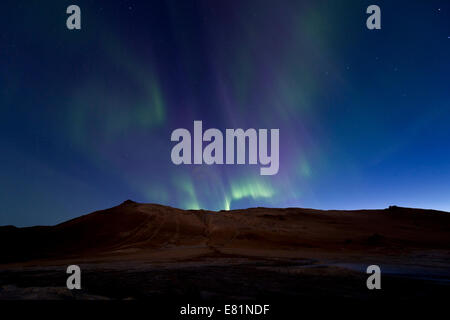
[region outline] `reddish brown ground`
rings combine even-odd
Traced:
[[[128,201],[116,207],[92,213],[55,226],[26,228],[0,227],[0,299],[93,298],[146,298],[158,296],[188,296],[203,299],[227,298],[246,299],[279,296],[334,296],[364,299],[372,297],[365,285],[367,265],[376,264],[382,266],[384,297],[412,299],[448,293],[450,276],[450,214],[436,211],[393,207],[385,210],[327,211],[294,208],[282,209],[257,208],[224,212],[188,211],[152,204],[141,204]],[[75,264],[82,266],[84,287],[82,292],[73,293],[65,289],[65,266]]]

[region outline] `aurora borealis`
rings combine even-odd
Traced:
[[[450,210],[450,62],[450,4],[446,1],[375,1],[382,8],[382,30],[367,30],[365,9],[372,1],[269,1],[261,0],[229,1],[195,0],[177,1],[99,1],[5,1],[1,3],[0,84],[0,225],[54,224],[94,210],[110,207],[128,199],[190,209],[226,210],[256,206],[286,207],[293,206],[326,209],[382,208],[392,205]],[[212,166],[205,165],[175,166],[170,159],[170,135],[173,129],[191,127],[194,120],[201,120],[207,128],[280,128],[280,166],[277,176],[260,176],[258,167],[248,165]],[[82,12],[82,30],[70,31],[65,27],[66,9],[69,4],[78,4]]]

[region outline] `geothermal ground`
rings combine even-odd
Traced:
[[[43,227],[17,228],[12,226],[0,227],[0,299],[65,299],[140,300],[166,298],[181,300],[216,301],[231,299],[235,301],[254,301],[275,299],[342,299],[355,301],[386,300],[414,301],[448,296],[450,286],[450,214],[439,211],[393,207],[383,210],[333,211],[293,208],[282,209],[264,208],[217,212],[184,210],[153,204],[140,204],[129,200],[116,207],[88,214],[55,226]],[[67,290],[66,285],[66,267],[73,264],[80,265],[82,272],[82,290]],[[368,290],[366,284],[366,267],[374,264],[379,265],[382,272],[382,290]]]

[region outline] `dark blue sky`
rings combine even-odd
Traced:
[[[432,208],[450,211],[450,3],[446,1],[190,1],[2,1],[0,25],[0,224],[19,225],[54,224],[94,210],[110,207],[130,198],[142,202],[154,202],[183,208],[228,209],[256,206],[286,207],[291,206],[331,209],[382,208],[391,205]],[[193,120],[202,120],[204,128],[280,128],[280,170],[276,176],[259,176],[259,166],[174,166],[170,159],[170,133],[177,128],[193,129]],[[369,4],[378,4],[382,11],[382,30],[369,31],[365,26],[366,9]],[[69,31],[66,27],[66,7],[71,4],[79,4],[82,14],[82,31]]]

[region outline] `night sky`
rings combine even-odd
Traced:
[[[450,1],[263,1],[174,0],[170,1],[1,1],[0,37],[0,225],[13,224],[19,226],[54,224],[96,210],[111,207],[127,199],[164,204],[186,209],[233,209],[257,206],[280,207],[308,207],[324,209],[382,208],[392,205],[450,210]],[[177,128],[193,129],[193,120],[203,120],[203,128],[257,128],[280,128],[280,167],[277,176],[260,176],[259,165],[174,165],[171,160],[171,132]],[[70,32],[66,27],[66,7],[72,4],[80,5],[82,15],[82,30]],[[382,30],[368,30],[366,8],[372,4],[380,5],[382,12]]]

